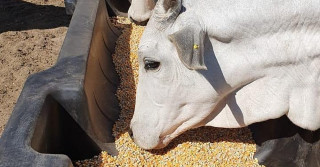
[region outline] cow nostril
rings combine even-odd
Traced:
[[[135,22],[130,15],[129,19],[131,22]]]
[[[133,139],[133,133],[131,127],[128,132],[130,137],[131,137],[132,141]]]

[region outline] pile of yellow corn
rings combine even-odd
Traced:
[[[104,167],[111,166],[251,166],[249,167],[259,166],[258,161],[252,157],[256,150],[256,146],[252,138],[250,130],[246,128],[236,129],[228,129],[208,127],[203,127],[187,131],[172,141],[166,148],[159,150],[145,151],[134,144],[128,133],[130,122],[133,114],[135,101],[135,93],[138,76],[138,57],[137,52],[139,41],[143,32],[144,27],[132,24],[127,19],[119,18],[112,20],[116,27],[123,28],[123,32],[117,41],[117,45],[113,57],[117,72],[119,73],[121,81],[117,94],[120,102],[121,110],[121,114],[113,129],[116,140],[116,147],[120,154],[114,157],[103,151],[100,156],[102,161],[99,165]]]

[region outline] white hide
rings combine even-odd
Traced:
[[[132,0],[131,3],[131,5],[128,11],[128,17],[132,19],[136,22],[143,22],[147,21],[150,17],[152,13],[152,11],[155,5],[155,0]]]
[[[189,0],[181,2],[183,7],[176,19],[170,22],[161,19],[165,14],[161,15],[153,14],[144,32],[139,48],[139,81],[137,90],[136,105],[131,125],[135,142],[144,149],[160,148],[165,146],[174,138],[189,129],[201,126],[209,126],[229,128],[243,127],[254,123],[276,118],[286,115],[296,125],[309,130],[320,129],[320,0],[279,0],[275,1],[255,0]],[[169,40],[169,36],[189,26],[200,26],[205,34],[203,41],[204,45],[204,60],[207,70],[193,70],[186,67],[179,57],[176,46]],[[144,58],[161,62],[158,70],[145,70]],[[156,7],[160,6],[161,0]]]

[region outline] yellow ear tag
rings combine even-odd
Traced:
[[[194,44],[193,48],[196,49],[200,48],[199,47],[199,45],[195,44]]]

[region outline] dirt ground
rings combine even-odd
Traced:
[[[71,17],[65,14],[64,0],[0,0],[0,137],[11,114],[25,82],[29,75],[49,68],[55,64],[67,30]]]

